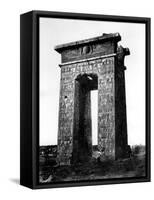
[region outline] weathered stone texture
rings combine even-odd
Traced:
[[[102,68],[103,69],[99,75],[98,86],[98,147],[100,151],[104,151],[105,156],[109,158],[115,158],[115,120],[114,122],[115,114],[115,110],[114,103],[115,99],[114,86],[114,58],[113,58],[106,59]]]
[[[92,141],[91,118],[91,108],[90,91],[98,89],[98,149],[103,152],[106,158],[113,159],[123,156],[127,147],[127,134],[126,111],[125,86],[124,73],[124,56],[122,48],[117,51],[117,43],[121,37],[117,34],[109,34],[96,40],[92,39],[86,40],[82,42],[72,43],[60,46],[55,49],[62,54],[61,75],[60,101],[59,106],[59,120],[58,143],[58,153],[57,160],[60,165],[69,165],[75,162],[82,162],[90,160],[92,155]]]

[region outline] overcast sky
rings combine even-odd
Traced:
[[[127,23],[107,22],[79,20],[58,19],[46,18],[40,18],[40,145],[46,145],[57,144],[58,123],[59,99],[60,73],[60,69],[58,65],[61,63],[61,56],[54,49],[55,45],[66,43],[98,36],[102,35],[104,33],[112,33],[119,32],[122,38],[122,40],[118,43],[125,47],[129,47],[131,55],[127,56],[125,60],[125,64],[127,68],[125,72],[126,80],[126,93],[127,113],[128,135],[128,142],[130,145],[141,144],[145,144],[145,24]],[[93,119],[97,119],[97,91],[94,91],[92,95],[92,100],[93,104],[92,107]],[[97,129],[96,120],[92,120],[96,122],[93,125],[93,144],[97,144]]]

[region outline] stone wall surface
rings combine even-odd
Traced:
[[[69,165],[76,162],[81,162],[90,160],[92,153],[92,141],[91,118],[91,107],[90,90],[98,90],[98,149],[103,152],[106,158],[113,159],[123,156],[124,150],[127,146],[127,134],[126,111],[125,86],[124,69],[124,51],[122,47],[117,51],[117,42],[120,37],[116,35],[117,40],[108,40],[103,43],[102,40],[92,43],[86,40],[86,44],[75,45],[69,49],[69,45],[63,46],[64,50],[57,50],[62,54],[61,75],[60,91],[59,112],[58,151],[57,161],[61,165]]]

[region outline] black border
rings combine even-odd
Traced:
[[[21,101],[21,118],[25,117],[24,120],[21,120],[21,125],[20,150],[20,162],[21,166],[20,171],[21,176],[20,184],[34,189],[45,188],[70,187],[75,186],[101,185],[106,184],[133,183],[134,182],[149,182],[151,179],[151,170],[150,163],[151,157],[150,152],[151,146],[150,142],[151,122],[151,74],[150,70],[151,48],[151,19],[143,17],[134,17],[122,16],[102,15],[90,14],[76,13],[57,12],[43,11],[33,11],[21,15],[21,37],[20,47],[21,55],[21,73],[20,77],[21,83]],[[146,121],[146,150],[147,154],[146,159],[146,177],[126,178],[121,178],[100,180],[88,181],[74,181],[68,182],[54,183],[40,184],[38,179],[39,177],[39,124],[39,18],[41,17],[51,18],[70,19],[84,20],[103,21],[119,22],[132,23],[141,23],[145,24],[146,30],[146,66],[145,70],[146,82]],[[26,86],[26,82],[24,81],[27,76],[29,77],[29,81],[31,85],[28,96],[29,101],[27,104],[27,106],[31,107],[31,113],[25,114],[26,108],[24,97],[25,98],[23,90]],[[31,129],[28,129],[29,133],[27,134],[22,130],[27,124],[27,120],[30,116]],[[31,62],[32,63],[28,63],[30,70],[25,73],[23,68],[27,67],[27,61],[26,61],[29,55]],[[30,36],[26,37],[25,31],[29,32]],[[23,166],[29,166],[28,172]],[[29,40],[29,45],[32,45],[27,47],[27,40]],[[28,52],[25,57],[24,50]],[[31,148],[28,152],[24,149]],[[25,141],[27,137],[30,138]],[[28,163],[27,165],[26,160]]]

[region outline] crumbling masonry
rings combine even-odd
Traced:
[[[126,107],[125,84],[125,76],[124,71],[126,68],[124,65],[124,59],[126,55],[129,55],[129,49],[118,45],[117,43],[122,39],[118,32],[114,34],[104,34],[101,36],[84,40],[56,46],[55,50],[61,54],[62,63],[60,64],[61,72],[60,90],[59,113],[58,147],[58,151],[57,160],[60,165],[69,165],[78,162],[84,162],[90,160],[92,155],[92,145],[91,110],[90,90],[98,90],[98,150],[104,152],[105,158],[116,160],[114,159],[125,157],[128,145],[127,142],[127,130]]]

